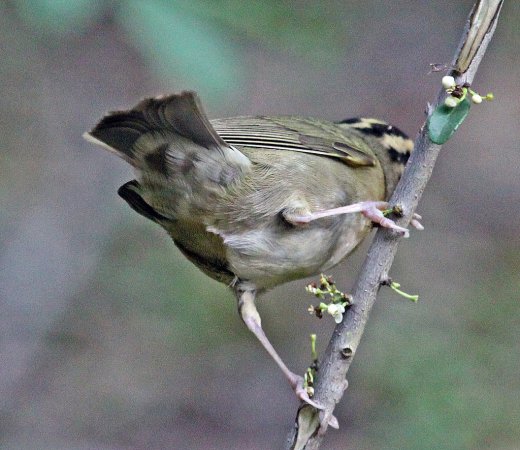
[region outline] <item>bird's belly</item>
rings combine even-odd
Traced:
[[[254,283],[258,289],[274,287],[279,284],[313,275],[329,269],[343,260],[361,241],[369,232],[369,222],[360,214],[353,214],[347,218],[341,217],[336,227],[320,227],[318,223],[312,225],[306,228],[298,229],[282,237],[273,230],[265,229],[259,229],[224,237],[224,243],[227,250],[227,257],[230,269],[242,280]]]

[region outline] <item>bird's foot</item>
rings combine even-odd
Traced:
[[[405,238],[409,238],[409,230],[396,224],[393,220],[385,216],[385,212],[391,209],[388,202],[367,201],[349,206],[356,206],[360,208],[360,211],[363,215],[374,223],[382,227],[392,229],[399,233]]]
[[[325,408],[318,403],[313,401],[310,397],[308,392],[304,384],[304,378],[292,372],[289,374],[287,374],[288,381],[296,395],[298,399],[310,405],[319,410],[323,410]]]
[[[337,429],[339,428],[339,423],[336,417],[331,412],[327,412],[324,406],[310,399],[310,397],[304,385],[304,378],[298,375],[291,372],[291,376],[288,377],[290,384],[299,400],[313,407],[319,411],[320,423],[320,430],[322,429],[326,430],[327,426]]]
[[[285,218],[294,224],[302,225],[320,218],[342,214],[353,213],[361,213],[367,218],[380,226],[391,229],[396,231],[405,237],[409,237],[409,232],[406,228],[399,226],[391,219],[385,216],[384,212],[391,209],[389,203],[384,201],[364,201],[341,207],[301,215],[293,214]],[[417,214],[414,214],[410,224],[415,228],[421,230],[424,228],[419,221],[422,217]]]

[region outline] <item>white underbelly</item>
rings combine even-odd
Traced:
[[[355,214],[348,217],[341,217],[340,223],[331,228],[312,226],[300,229],[291,234],[281,236],[273,229],[257,229],[239,234],[223,236],[230,268],[241,280],[247,280],[255,284],[258,289],[272,287],[278,284],[316,274],[329,269],[340,262],[358,245],[360,241],[369,231],[369,221],[360,214]]]

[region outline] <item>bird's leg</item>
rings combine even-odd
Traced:
[[[389,203],[384,201],[363,201],[346,206],[315,212],[300,215],[294,214],[287,214],[283,217],[288,221],[296,225],[300,224],[304,224],[320,218],[342,214],[362,212],[361,213],[373,222],[383,227],[389,228],[397,231],[405,237],[409,237],[409,231],[405,228],[399,226],[392,220],[386,217],[382,212],[389,208]],[[423,229],[422,225],[418,221],[421,217],[415,213],[410,224],[418,229]]]
[[[298,375],[289,370],[270,342],[264,332],[261,326],[261,319],[255,305],[256,290],[252,289],[247,289],[237,286],[235,290],[238,302],[238,309],[242,319],[250,331],[254,334],[282,371],[288,380],[292,388],[299,399],[318,409],[323,409],[322,406],[311,400],[307,392],[304,387],[304,378]]]

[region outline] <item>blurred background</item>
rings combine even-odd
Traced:
[[[232,294],[188,263],[161,229],[132,211],[116,194],[118,186],[133,178],[130,166],[80,138],[106,111],[130,107],[143,97],[188,89],[197,90],[210,117],[256,114],[299,114],[338,120],[359,115],[383,118],[414,136],[424,119],[425,105],[439,90],[441,74],[429,74],[429,63],[450,63],[472,1],[368,1],[115,0],[7,0],[0,3],[0,205],[0,448],[25,450],[250,449],[281,448],[298,406],[282,374],[238,318]],[[421,294],[419,304],[412,303],[383,288],[348,378],[351,385],[336,411],[341,427],[328,433],[323,449],[520,449],[520,212],[520,103],[519,2],[506,1],[497,30],[473,86],[483,94],[493,90],[496,100],[475,108],[455,136],[445,146],[419,209],[427,229],[402,242],[391,274],[408,292]],[[291,368],[303,374],[310,361],[308,334],[317,331],[319,352],[323,352],[334,325],[332,320],[312,318],[306,310],[313,301],[300,281],[273,290],[258,302],[267,334]],[[366,251],[367,246],[332,272],[340,287],[348,292]]]

